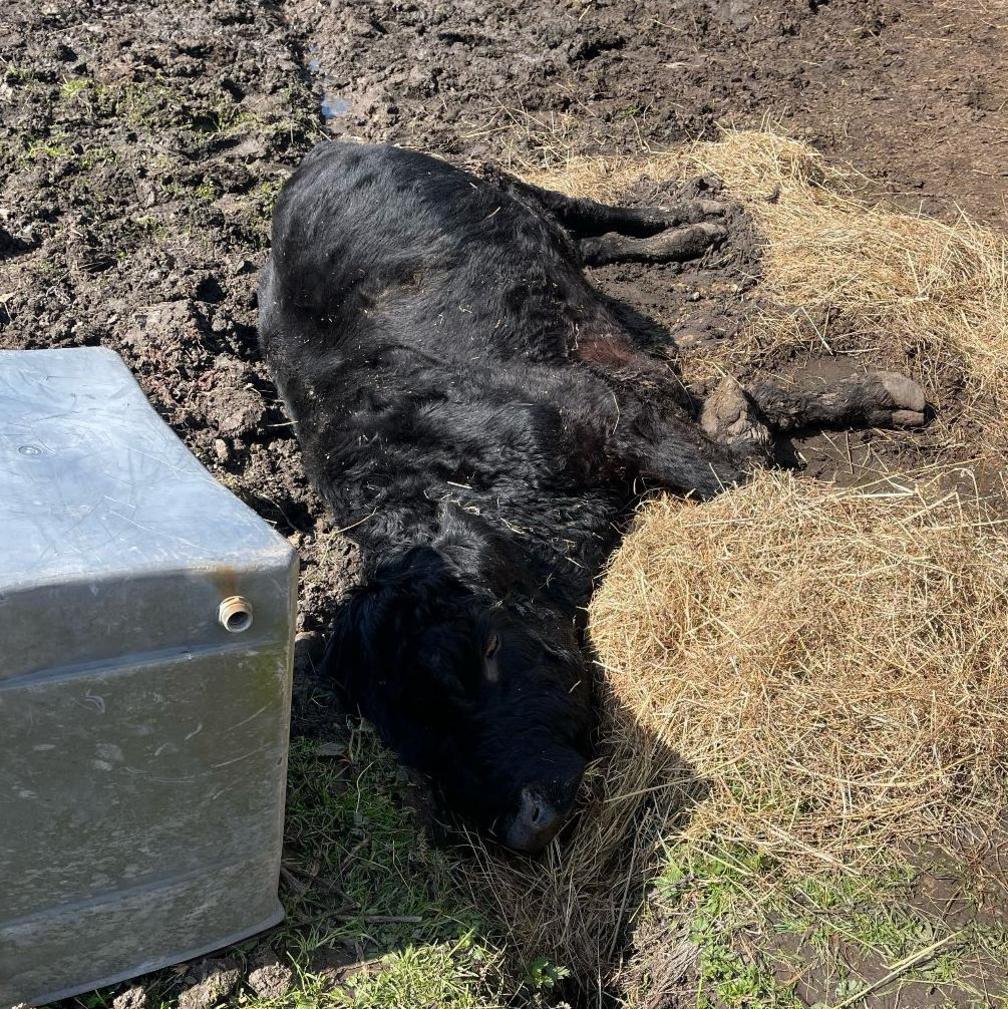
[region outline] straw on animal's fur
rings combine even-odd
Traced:
[[[589,800],[575,831],[537,864],[480,848],[465,877],[481,904],[496,900],[518,958],[549,953],[583,977],[607,978],[625,924],[639,903],[659,837],[710,833],[758,847],[793,868],[852,866],[886,845],[912,843],[995,817],[1008,799],[1008,595],[1008,534],[983,502],[946,496],[937,485],[853,491],[777,474],[701,506],[670,500],[649,502],[621,548],[591,606],[591,635],[602,665],[602,751],[585,787]],[[632,162],[585,160],[532,180],[569,193],[616,201],[644,175],[665,180],[714,171],[749,209],[766,241],[761,313],[711,367],[729,369],[808,342],[912,362],[942,414],[933,437],[948,447],[962,437],[949,419],[968,413],[984,437],[960,446],[964,458],[1003,457],[1008,396],[1008,255],[1004,238],[964,221],[952,226],[864,205],[849,196],[848,176],[826,167],[809,147],[774,135],[747,133]],[[952,370],[962,378],[961,403],[947,398],[936,374]],[[837,308],[848,323],[841,338],[812,325]]]

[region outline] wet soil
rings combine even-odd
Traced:
[[[394,139],[464,156],[498,158],[519,166],[552,162],[571,153],[640,151],[717,133],[718,123],[751,127],[771,123],[864,171],[866,194],[886,194],[906,208],[954,218],[960,206],[981,220],[1008,228],[1008,172],[1008,10],[995,0],[960,6],[947,0],[658,0],[552,0],[534,7],[512,2],[411,3],[400,0],[369,0],[351,5],[336,4],[310,27],[313,64],[329,97],[330,129],[370,139]],[[304,0],[305,22],[317,17],[314,3]]]
[[[294,732],[327,738],[334,699],[313,673],[329,613],[354,572],[354,549],[332,524],[305,479],[292,430],[257,352],[255,283],[267,246],[271,203],[291,167],[323,135],[411,143],[466,163],[490,159],[516,170],[549,165],[579,153],[632,153],[716,134],[719,122],[751,127],[768,119],[865,171],[864,192],[948,218],[962,208],[996,227],[1008,228],[1008,58],[1004,7],[858,0],[658,0],[555,0],[533,7],[507,0],[326,2],[319,0],[84,0],[32,3],[16,0],[0,12],[0,348],[105,345],[122,355],[156,408],[209,470],[292,541],[302,558]],[[720,254],[686,268],[615,266],[593,272],[596,283],[642,321],[660,314],[673,325],[651,328],[657,348],[695,353],[738,332],[758,298],[759,262],[752,236],[742,220]],[[827,475],[870,443],[885,453],[907,451],[905,438],[856,441],[852,454],[821,452],[812,472]],[[643,204],[675,195],[657,182],[627,196]]]

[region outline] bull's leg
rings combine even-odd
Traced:
[[[755,470],[773,463],[773,431],[788,432],[803,428],[830,427],[915,427],[924,424],[925,399],[920,385],[905,377],[887,372],[874,372],[841,381],[818,390],[785,389],[766,381],[745,390],[734,378],[725,378],[702,404],[699,424],[667,414],[638,413],[613,445],[623,463],[652,484],[707,500],[731,486],[745,483]]]
[[[671,228],[645,238],[629,237],[623,234],[609,233],[596,237],[582,238],[578,243],[582,261],[588,266],[597,266],[615,262],[680,262],[696,258],[723,240],[727,233],[723,226],[709,223],[698,223],[682,227]]]
[[[694,421],[676,420],[666,415],[643,423],[641,417],[627,426],[628,430],[616,432],[611,447],[620,459],[621,467],[642,478],[644,483],[706,500],[736,484],[744,483],[752,467],[745,452],[732,445],[713,441]]]
[[[925,396],[920,386],[910,378],[889,372],[871,372],[839,381],[818,389],[784,388],[772,382],[761,382],[745,390],[734,378],[726,377],[705,400],[701,409],[700,427],[711,441],[726,448],[745,472],[771,463],[773,455],[773,431],[785,433],[808,428],[921,427],[925,421]]]
[[[630,207],[604,204],[588,198],[575,198],[513,180],[512,190],[531,198],[546,208],[576,239],[590,238],[612,233],[638,238],[649,237],[666,230],[723,218],[727,208],[722,202],[709,199],[691,199],[669,207]]]
[[[523,203],[541,209],[557,220],[578,244],[584,260],[589,266],[619,261],[680,261],[698,256],[725,237],[726,229],[717,221],[724,216],[726,208],[722,202],[702,198],[687,200],[668,208],[651,207],[639,208],[609,205],[585,198],[575,198],[525,183],[487,164],[483,169],[484,176]]]
[[[783,387],[771,382],[761,382],[750,387],[748,393],[773,428],[784,433],[805,428],[855,428],[876,427],[889,428],[922,427],[925,422],[925,396],[921,387],[910,378],[891,372],[875,371],[834,382],[816,389]]]

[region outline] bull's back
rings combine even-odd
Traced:
[[[613,505],[609,494],[591,495],[585,487],[567,501],[535,489],[556,484],[580,449],[568,440],[578,431],[591,438],[595,420],[574,423],[575,415],[598,413],[598,424],[609,430],[612,396],[589,372],[572,364],[569,351],[575,329],[597,306],[597,297],[584,281],[566,236],[555,226],[492,185],[430,157],[393,148],[326,142],[309,154],[281,193],[274,216],[272,252],[260,278],[260,338],[264,355],[296,425],[307,471],[343,526],[373,516],[354,534],[391,542],[406,529],[434,529],[439,497],[471,480],[474,505],[488,515],[507,499],[524,517],[524,526],[551,529],[564,508],[565,538],[593,550],[602,542]]]
[[[418,269],[450,264],[453,250],[450,236],[457,234],[465,213],[482,194],[476,194],[462,205],[462,185],[457,173],[448,166],[419,154],[393,148],[326,142],[311,151],[282,190],[273,216],[272,257],[281,296],[288,307],[317,314],[354,308],[346,299],[354,295],[373,298],[389,283],[406,280]]]
[[[320,351],[351,342],[409,347],[446,361],[525,355],[539,361],[565,358],[571,302],[584,301],[586,288],[565,237],[559,230],[495,187],[433,157],[393,147],[325,141],[309,153],[282,191],[274,214],[270,268],[261,288],[260,311],[264,350],[295,328]]]

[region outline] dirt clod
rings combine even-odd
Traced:
[[[178,997],[178,1009],[209,1009],[226,999],[237,986],[241,977],[241,971],[235,962],[230,960],[205,961],[190,970],[183,982],[183,988]]]
[[[149,1002],[148,994],[146,988],[142,986],[137,985],[129,988],[114,998],[112,1004],[113,1009],[147,1009]]]
[[[271,999],[280,998],[287,994],[293,980],[293,971],[278,959],[275,954],[270,952],[259,957],[259,965],[250,971],[247,980],[248,987],[258,996],[263,999]]]

